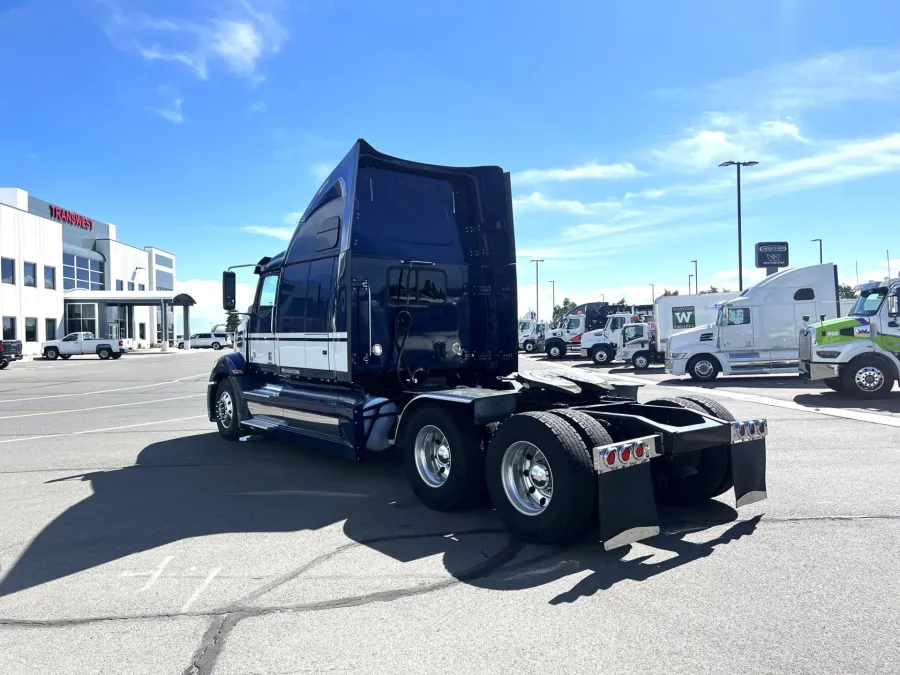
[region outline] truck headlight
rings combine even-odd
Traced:
[[[670,359],[681,359],[686,358],[687,354],[687,352],[674,352],[669,354]]]
[[[834,359],[840,356],[840,351],[829,351],[823,350],[821,351],[816,351],[816,355],[821,358],[828,359]]]

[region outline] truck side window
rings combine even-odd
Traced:
[[[275,304],[278,281],[278,274],[272,274],[264,277],[260,281],[256,311],[251,320],[251,332],[258,333],[271,333],[273,328],[272,323],[272,317]],[[202,334],[202,337],[209,337],[209,334]]]
[[[795,301],[811,300],[815,300],[815,294],[813,288],[799,288],[795,293],[793,297]]]
[[[306,262],[286,266],[282,271],[282,277],[278,300],[277,333],[301,333],[305,331],[306,300],[310,263]]]
[[[328,310],[330,306],[334,279],[334,258],[326,258],[311,262],[307,290],[305,326],[305,333],[324,333],[329,331],[328,320]]]
[[[625,329],[624,334],[624,341],[627,342],[632,341],[638,339],[643,336],[643,332],[642,327],[638,326],[630,326]]]
[[[341,220],[339,216],[333,216],[323,220],[318,227],[318,232],[316,237],[315,248],[317,252],[329,250],[337,246],[339,240],[340,224]]]
[[[453,241],[449,210],[444,201],[435,195],[396,190],[387,190],[382,193],[378,217],[378,234],[384,238],[406,243],[446,246]],[[424,189],[430,187],[423,184]]]
[[[580,320],[577,318],[570,318],[567,323],[566,328],[570,330],[573,329],[577,329],[580,325]]]
[[[78,335],[76,334],[71,334],[67,336],[61,341],[72,342],[77,341],[78,339]]]
[[[750,308],[727,308],[727,325],[742,325],[750,323]]]

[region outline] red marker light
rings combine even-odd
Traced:
[[[643,458],[644,454],[644,445],[641,443],[637,443],[634,450],[635,457],[639,459]]]
[[[622,448],[621,453],[621,460],[624,462],[628,462],[631,456],[631,447],[627,445]]]
[[[606,461],[607,465],[611,466],[615,463],[616,459],[616,453],[615,449],[607,450]]]

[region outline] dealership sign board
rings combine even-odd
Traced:
[[[672,307],[672,329],[677,330],[686,329],[695,327],[695,307],[693,306]]]
[[[789,266],[789,247],[787,242],[760,242],[755,245],[756,257],[756,268],[786,267]]]

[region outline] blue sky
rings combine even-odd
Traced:
[[[897,174],[900,167],[900,4],[887,1],[677,2],[605,2],[341,0],[5,0],[0,7],[0,62],[3,74],[0,127],[4,130],[0,182],[119,226],[120,239],[135,246],[155,245],[179,255],[179,285],[199,299],[198,315],[217,320],[220,269],[279,251],[326,171],[362,136],[386,153],[443,164],[499,164],[514,174],[521,312],[535,304],[533,257],[541,257],[541,308],[550,309],[550,279],[556,280],[556,298],[650,301],[650,286],[686,289],[691,259],[699,259],[701,286],[737,286],[734,170],[716,167],[727,159],[758,160],[744,175],[744,280],[760,278],[751,258],[753,241],[788,240],[793,264],[817,263],[816,236],[825,239],[825,259],[839,263],[842,278],[884,276],[886,249],[894,250],[893,271],[900,269]]]

